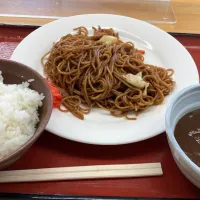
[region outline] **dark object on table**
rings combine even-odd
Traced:
[[[200,167],[200,126],[199,122],[200,116],[200,109],[198,109],[184,115],[178,122],[176,125],[175,132],[175,137],[179,145],[188,157],[199,167]]]

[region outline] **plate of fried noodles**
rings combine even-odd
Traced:
[[[92,144],[111,145],[131,143],[150,138],[159,134],[165,131],[165,114],[166,108],[173,94],[185,87],[199,82],[198,74],[196,66],[192,58],[185,48],[175,39],[167,33],[152,25],[139,20],[123,16],[104,14],[90,14],[67,17],[57,20],[43,26],[35,30],[22,41],[15,50],[11,59],[25,64],[42,74],[51,87],[54,100],[54,109],[50,120],[46,128],[48,131],[64,138],[80,142]]]

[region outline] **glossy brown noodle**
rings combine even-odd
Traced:
[[[73,34],[68,34],[60,39],[46,55],[41,59],[44,66],[44,71],[49,81],[59,88],[64,97],[61,104],[66,108],[64,109],[60,108],[61,111],[66,112],[70,111],[75,116],[81,119],[84,119],[84,114],[89,113],[92,108],[96,106],[109,111],[113,115],[119,117],[125,116],[128,119],[137,119],[128,117],[129,112],[135,112],[137,114],[153,105],[158,105],[162,103],[165,96],[169,94],[173,87],[174,83],[172,79],[173,71],[172,69],[166,69],[148,64],[144,64],[144,56],[135,48],[133,43],[129,42],[125,43],[119,40],[114,44],[108,45],[98,41],[103,35],[111,35],[117,37],[119,35],[110,29],[93,28],[94,32],[93,36],[88,36],[88,30],[84,27],[80,27],[76,29],[77,33]],[[124,74],[137,74],[138,72],[142,72],[142,79],[149,83],[149,86],[147,90],[147,95],[144,95],[143,90],[132,85],[126,81],[123,77]]]

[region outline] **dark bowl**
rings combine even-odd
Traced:
[[[43,104],[41,108],[40,106],[39,113],[39,119],[40,119],[37,125],[35,133],[29,140],[18,149],[1,159],[0,160],[0,169],[2,169],[6,167],[14,162],[22,156],[31,146],[38,138],[41,134],[45,128],[50,118],[52,110],[52,101],[53,103],[51,92],[49,87],[45,80],[39,73],[23,64],[14,61],[2,59],[0,59],[0,71],[2,71],[2,74],[4,79],[4,83],[9,84],[20,84],[31,79],[34,79],[34,81],[30,83],[29,89],[30,88],[40,93],[43,93],[45,97],[43,101]]]

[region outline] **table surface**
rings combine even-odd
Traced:
[[[54,16],[57,9],[59,11],[58,16],[66,16],[82,14],[99,13],[103,13],[118,14],[133,17],[139,18],[139,19],[150,15],[151,16],[156,14],[162,10],[159,5],[165,1],[157,1],[156,6],[154,6],[154,11],[156,8],[157,12],[152,12],[152,6],[148,5],[145,12],[143,9],[142,3],[148,1],[142,0],[138,0],[138,4],[134,5],[130,3],[137,0],[75,0],[33,0],[35,1],[27,0],[0,0],[0,23],[7,24],[15,24],[42,25],[55,20],[54,18],[35,17],[34,18],[28,17],[28,12],[30,14],[39,12],[44,16]],[[162,23],[154,24],[158,27],[168,32],[189,33],[200,33],[200,0],[171,0],[171,4],[177,19],[177,23],[173,24],[166,24]],[[26,13],[26,17],[19,17],[11,15],[6,14],[15,13]]]
[[[108,196],[123,196],[146,197],[195,198],[200,197],[200,190],[191,184],[181,173],[173,160],[167,141],[165,133],[145,141],[132,144],[117,146],[99,146],[83,144],[67,140],[54,135],[45,131],[37,141],[23,157],[8,168],[11,170],[16,169],[47,168],[52,167],[74,166],[104,164],[122,164],[156,162],[161,162],[163,167],[164,175],[159,177],[116,179],[96,180],[87,180],[65,181],[54,182],[30,183],[0,184],[0,192],[30,193],[51,194],[89,195]],[[34,28],[16,27],[8,27],[0,26],[0,58],[9,58],[15,48],[22,39],[34,30]],[[200,36],[185,36],[177,35],[173,36],[180,41],[187,49],[191,54],[200,70]]]

